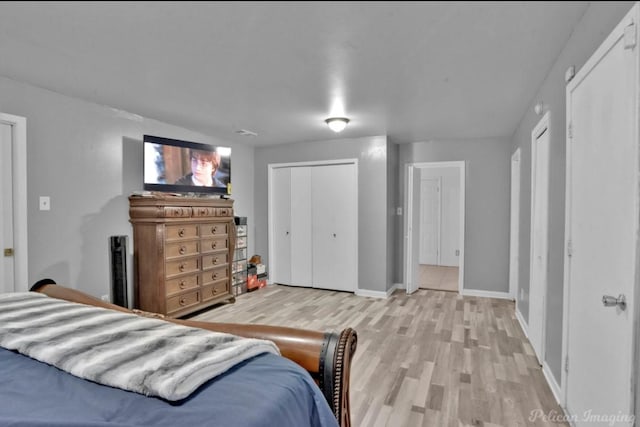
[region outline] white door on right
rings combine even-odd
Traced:
[[[634,379],[638,372],[634,362],[635,335],[634,330],[635,297],[638,281],[639,182],[638,85],[638,46],[637,42],[638,6],[637,4],[567,86],[567,162],[565,287],[564,302],[565,321],[563,385],[566,407],[576,426],[633,426]],[[624,295],[626,305],[616,299]]]

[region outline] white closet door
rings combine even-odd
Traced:
[[[353,164],[332,165],[311,167],[311,184],[313,236],[312,247],[313,279],[313,287],[335,290],[352,291],[356,290],[357,269],[357,167]]]
[[[294,167],[290,169],[291,173],[290,224],[290,232],[291,244],[290,249],[291,271],[290,284],[295,286],[312,287],[312,226],[311,222],[312,218],[311,197],[311,167]]]
[[[440,265],[439,261],[441,218],[440,219],[441,205],[440,189],[441,187],[441,177],[421,179],[420,198],[420,232],[419,263],[429,265]]]
[[[273,249],[274,253],[271,256],[271,273],[273,282],[287,285],[291,284],[291,231],[290,227],[291,197],[291,168],[274,168],[272,174],[272,181],[271,186],[273,198],[272,207],[273,218],[271,220],[273,228]]]

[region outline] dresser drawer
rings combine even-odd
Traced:
[[[207,270],[218,266],[222,266],[228,264],[228,253],[224,252],[225,253],[220,253],[202,256],[202,270]]]
[[[207,300],[221,296],[229,293],[227,286],[227,282],[224,280],[217,282],[210,286],[203,287],[201,293],[202,291],[202,297],[203,301],[207,301]]]
[[[165,265],[165,269],[166,277],[169,278],[186,273],[191,273],[196,272],[200,270],[199,265],[200,257],[193,257],[195,258],[190,258],[172,261],[167,261]]]
[[[228,223],[210,223],[206,224],[200,224],[200,234],[202,238],[214,236],[226,236],[228,232]]]
[[[228,241],[226,237],[221,237],[213,239],[209,238],[210,239],[203,239],[201,242],[201,253],[207,253],[217,251],[226,251],[228,248]]]
[[[174,243],[170,243],[165,246],[165,258],[168,259],[192,255],[196,255],[199,253],[198,248],[198,241],[194,241],[178,242]]]
[[[186,224],[184,225],[174,225],[166,226],[166,240],[169,241],[198,238],[198,229],[197,225],[191,224]]]
[[[168,298],[166,302],[167,306],[167,312],[170,313],[198,304],[201,300],[200,291],[195,291],[190,293],[179,295],[172,297]]]
[[[200,283],[203,287],[219,280],[226,279],[228,276],[228,266],[224,265],[226,266],[217,267],[202,273],[201,275],[202,279]]]
[[[193,275],[184,277],[168,280],[166,282],[166,291],[167,295],[175,294],[175,293],[190,289],[196,288],[198,285],[198,275]]]

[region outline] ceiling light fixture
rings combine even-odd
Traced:
[[[340,132],[345,129],[350,120],[348,118],[342,117],[332,117],[327,119],[326,118],[325,122],[329,127],[332,130],[337,133]]]

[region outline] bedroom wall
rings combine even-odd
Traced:
[[[535,103],[543,102],[545,112],[549,110],[550,152],[549,228],[549,252],[544,363],[548,365],[557,383],[561,383],[563,311],[565,191],[566,139],[566,94],[565,71],[571,66],[575,66],[577,72],[594,52],[623,17],[636,2],[592,2],[575,29],[569,40],[526,110],[513,136],[510,155],[520,146],[521,153],[520,245],[519,250],[520,268],[518,281],[523,293],[518,295],[518,308],[524,320],[528,322],[529,287],[531,182],[531,132],[541,118],[533,110]]]
[[[26,117],[27,122],[28,256],[29,286],[39,279],[46,277],[96,296],[107,294],[110,289],[109,248],[109,235],[129,235],[128,250],[133,252],[132,229],[128,219],[128,197],[133,191],[142,189],[142,135],[147,134],[232,146],[232,178],[236,215],[253,217],[253,149],[213,138],[182,128],[66,96],[9,79],[0,76],[0,112]],[[51,196],[51,211],[38,211],[38,197]],[[130,256],[128,261],[129,283],[131,287],[133,264]],[[251,236],[248,251],[253,252]]]
[[[508,293],[509,202],[510,158],[510,142],[508,138],[492,138],[490,139],[456,140],[421,142],[400,145],[399,158],[398,205],[405,207],[405,165],[410,163],[456,161],[466,161],[465,204],[465,222],[464,289]],[[396,267],[401,276],[395,280],[401,281],[404,262],[404,250],[402,233],[396,236],[396,250],[402,255],[401,264]]]
[[[263,257],[263,262],[268,263],[268,185],[267,180],[269,164],[341,159],[358,158],[358,264],[358,272],[359,288],[376,292],[385,292],[392,286],[388,277],[387,251],[387,221],[388,217],[387,198],[387,151],[388,147],[386,135],[353,139],[345,139],[287,144],[271,147],[255,148],[255,243],[256,253]]]

